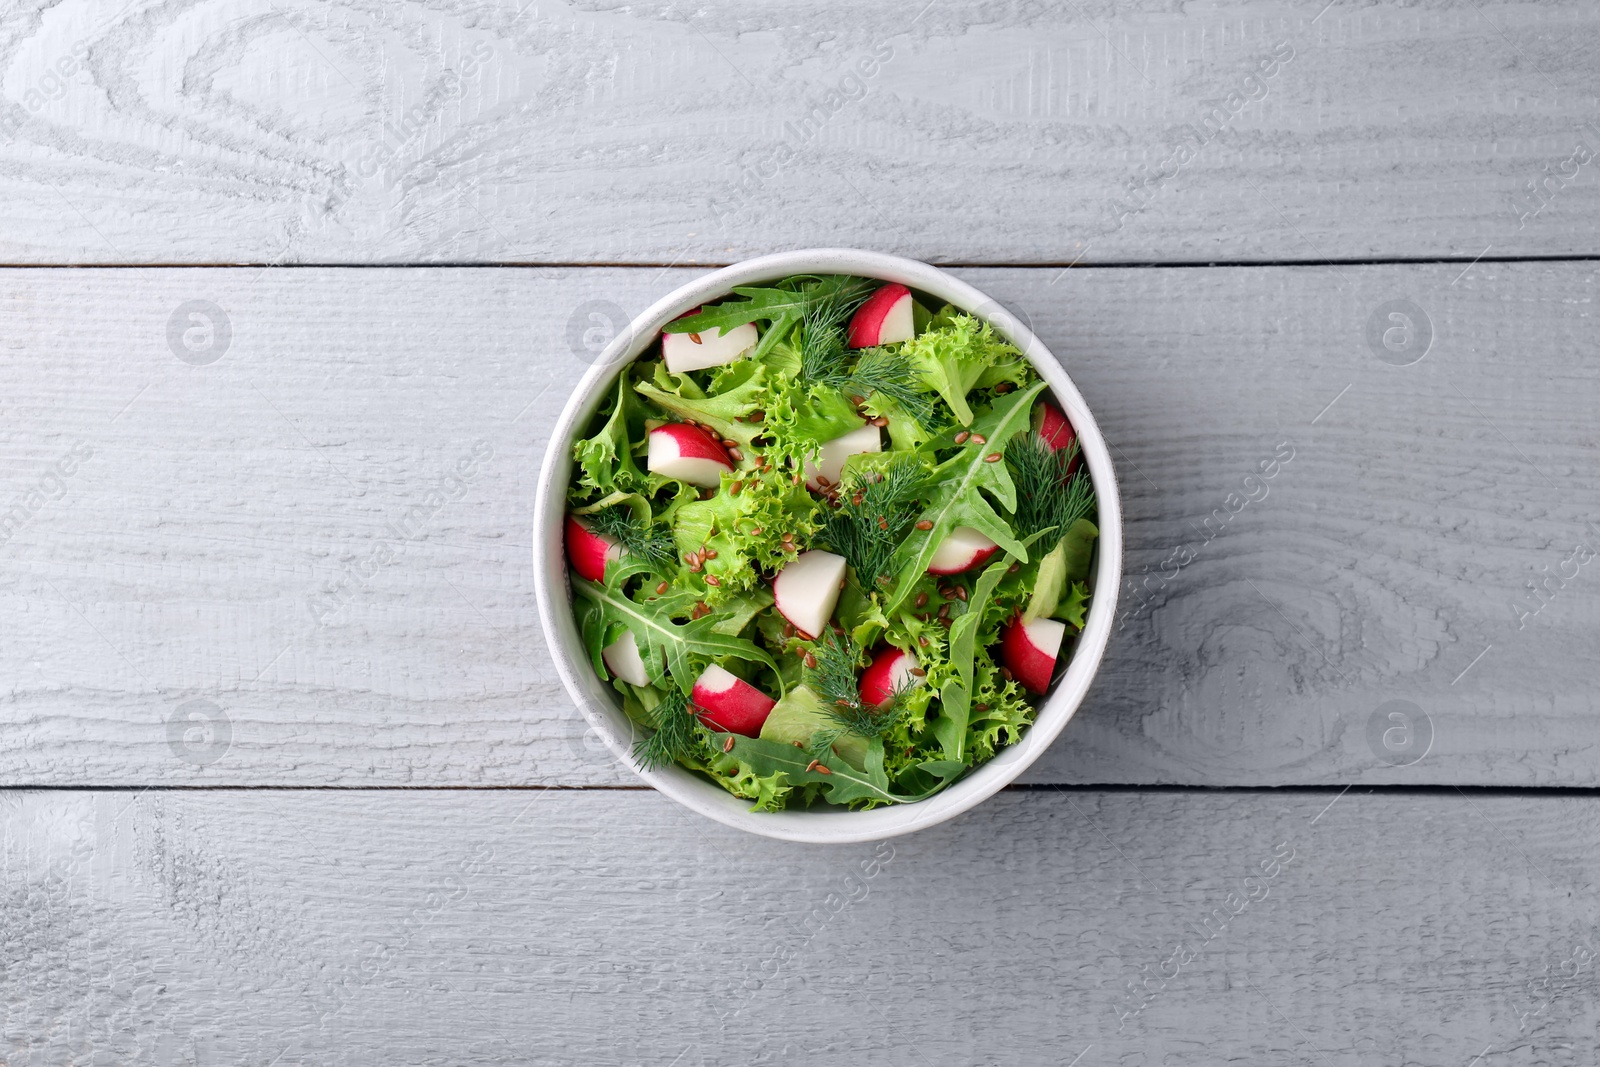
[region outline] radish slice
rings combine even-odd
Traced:
[[[923,678],[911,672],[919,666],[916,656],[897,648],[889,647],[880,651],[862,674],[860,680],[860,696],[863,703],[882,708],[894,694],[922,683]]]
[[[879,428],[867,423],[858,429],[824,443],[815,463],[806,462],[804,472],[808,488],[814,491],[821,489],[824,484],[838,484],[846,460],[853,455],[880,452],[882,446]]]
[[[713,435],[697,426],[684,423],[667,423],[650,431],[648,437],[647,470],[706,488],[714,488],[719,484],[721,474],[732,469],[727,452]]]
[[[649,675],[638,649],[634,634],[630,631],[626,631],[619,639],[601,650],[603,661],[614,676],[633,685],[642,687],[649,685]]]
[[[947,575],[961,573],[982,565],[994,554],[998,547],[994,541],[975,529],[968,527],[957,527],[936,549],[927,569],[928,574]]]
[[[758,736],[762,725],[776,702],[758,689],[719,666],[714,664],[707,667],[696,681],[691,696],[702,722],[716,729],[752,737]]]
[[[851,319],[848,332],[848,345],[853,348],[892,344],[912,339],[914,335],[913,298],[908,288],[898,283],[886,285],[877,290],[864,302]]]
[[[1035,418],[1037,425],[1036,431],[1040,437],[1053,451],[1068,447],[1075,438],[1075,431],[1063,412],[1054,404],[1047,400],[1041,400],[1036,407]]]
[[[714,327],[694,333],[662,333],[662,353],[667,369],[675,374],[725,365],[738,359],[755,346],[759,339],[758,329],[752,324],[748,323],[734,328],[725,333]]]
[[[565,521],[565,543],[569,560],[574,570],[582,577],[588,580],[598,582],[603,581],[606,562],[620,559],[624,553],[620,545],[603,536],[592,531],[573,515],[567,515]]]
[[[1065,630],[1064,624],[1054,619],[1042,618],[1030,623],[1023,623],[1020,618],[1011,623],[1004,632],[1002,642],[1002,657],[1006,665],[1018,682],[1035,694],[1043,694],[1048,690]]]
[[[824,631],[836,606],[845,577],[847,562],[844,557],[824,550],[811,550],[801,554],[773,579],[774,602],[777,610],[809,640],[814,639]]]

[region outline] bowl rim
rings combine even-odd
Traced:
[[[771,838],[806,843],[857,843],[884,839],[926,828],[966,812],[1012,782],[1053,743],[1080,707],[1103,660],[1117,606],[1123,567],[1122,517],[1115,470],[1105,440],[1084,399],[1054,354],[1012,312],[977,288],[933,265],[884,253],[850,248],[812,248],[769,254],[720,268],[675,288],[633,319],[604,349],[574,389],[552,429],[537,481],[532,546],[537,603],[545,639],[562,682],[588,722],[616,758],[668,798],[724,825]],[[989,322],[1025,354],[1073,425],[1097,496],[1099,534],[1090,609],[1065,673],[1036,710],[1035,721],[1021,739],[928,800],[863,811],[750,812],[748,802],[679,766],[648,769],[634,762],[630,748],[638,733],[611,689],[592,668],[577,630],[562,538],[573,436],[598,410],[616,373],[643,353],[665,324],[688,310],[728,294],[733,287],[805,273],[849,274],[898,283],[949,302]]]

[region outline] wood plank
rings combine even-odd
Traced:
[[[1196,794],[1007,791],[956,822],[891,842],[835,848],[790,845],[734,834],[647,792],[13,793],[4,797],[7,1010],[0,1051],[7,1063],[113,1062],[311,1064],[327,1062],[681,1064],[840,1062],[848,1055],[890,1065],[1230,1062],[1553,1064],[1590,1045],[1600,1016],[1595,987],[1596,810],[1591,798],[1377,794]]]
[[[665,5],[282,0],[267,11],[245,0],[185,5],[139,0],[126,5],[57,4],[14,15],[0,31],[5,100],[0,109],[0,263],[727,262],[776,248],[847,242],[942,262],[1020,263],[1295,260],[1600,254],[1600,186],[1593,180],[1600,14],[1595,5],[1507,0],[1439,7],[1396,0],[1225,0],[1210,4],[1002,5],[936,0],[911,19],[903,8],[816,2],[759,8],[718,0],[684,11]]]
[[[31,512],[0,547],[0,673],[5,679],[0,781],[15,785],[621,785],[634,780],[585,734],[542,646],[528,565],[532,486],[553,418],[587,363],[580,336],[598,299],[633,313],[692,274],[682,269],[304,269],[11,270],[0,273],[0,333],[12,357],[0,363],[0,506]],[[1600,765],[1600,717],[1587,665],[1600,625],[1593,567],[1570,559],[1600,501],[1593,423],[1600,371],[1586,356],[1597,277],[1591,262],[1337,268],[1115,269],[961,271],[1025,317],[1067,365],[1116,447],[1130,546],[1122,623],[1089,701],[1030,781],[1221,785],[1392,783],[1592,786]],[[1432,350],[1411,367],[1380,361],[1364,334],[1384,302],[1404,296],[1427,310]],[[232,336],[218,360],[198,367],[176,358],[167,334],[175,312],[197,299],[225,308]],[[1285,445],[1294,452],[1269,479],[1245,480]],[[1525,583],[1576,570],[1568,583],[1552,577],[1541,609]],[[1413,723],[1389,719],[1391,701],[1410,701]],[[179,319],[192,344],[205,342],[202,320]]]

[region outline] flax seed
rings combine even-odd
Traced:
[[[796,473],[792,479],[792,484],[796,486],[800,485],[802,481],[802,474]]]
[[[969,597],[964,586],[957,586],[954,590],[954,594],[957,599],[965,603]]]
[[[702,617],[710,613],[709,605],[702,601],[696,603],[691,612],[692,618],[697,619]]]
[[[971,437],[972,441],[977,444],[982,445],[987,443],[986,437],[980,434],[974,433]]]
[[[968,431],[963,431],[954,436],[954,443],[958,445],[964,444],[971,435]]]
[[[729,456],[735,463],[742,462],[744,458],[742,451],[737,447],[733,447],[729,449]]]
[[[1007,568],[1007,574],[1016,574],[1020,569],[1020,564],[1014,563]]]
[[[935,524],[930,520],[920,520],[915,525],[916,529],[923,531],[931,530]]]
[[[1007,667],[1001,667],[998,672],[1004,680],[1009,682],[1013,680],[1012,672]]]
[[[751,535],[757,537],[761,536],[764,533],[763,528],[758,527],[751,530]]]
[[[816,669],[817,665],[816,657],[809,650],[805,655],[804,660],[806,667],[810,669]]]
[[[942,622],[949,619],[950,603],[944,603],[938,610],[937,616]]]
[[[871,420],[871,424],[879,428],[886,428],[889,424],[889,419],[885,416],[879,416]]]
[[[927,637],[919,635],[917,639],[920,647],[927,648],[930,643]]]
[[[817,760],[814,759],[806,766],[805,771],[808,773],[812,772],[817,768],[819,764]]]
[[[714,559],[718,556],[716,550],[712,549],[703,549],[701,552],[702,559]]]
[[[831,775],[833,772],[828,767],[819,764],[816,768],[816,773],[827,775]]]
[[[947,617],[941,617],[938,621],[947,631],[952,625],[954,621]]]
[[[888,530],[888,525],[887,520],[885,516],[879,516],[877,525],[883,530]]]
[[[986,704],[978,704],[974,706],[974,710],[981,712],[986,712],[989,710],[989,706]]]
[[[657,586],[655,590],[658,595],[665,593],[669,587],[669,583],[666,581],[662,581]]]
[[[915,600],[915,607],[920,608],[925,607],[928,601],[928,594],[924,592],[918,594]]]
[[[927,671],[919,667],[915,667],[910,669],[909,673],[915,677],[922,678],[926,677]]]
[[[796,631],[795,627],[790,623],[786,621],[783,627],[783,633],[786,638],[792,637],[795,635]]]
[[[697,345],[704,344],[701,335],[697,332],[693,332],[689,334],[690,341]]]
[[[724,753],[731,752],[734,746],[734,738],[730,733],[723,746]]]
[[[705,578],[706,584],[714,587],[720,585],[720,580],[714,575],[708,574]]]
[[[739,480],[735,480],[730,485],[729,489],[730,495],[736,496],[742,491],[744,483]]]
[[[984,457],[984,461],[988,463],[994,463],[1000,461],[1002,457],[1001,453],[995,452]]]
[[[994,387],[994,392],[999,395],[1002,395],[1010,392],[1015,388],[1015,384],[1010,382],[1001,382]]]
[[[863,496],[859,491],[850,498],[852,505],[856,506],[860,506],[864,500]]]
[[[763,423],[765,415],[764,410],[757,409],[748,415],[748,421],[754,423]]]

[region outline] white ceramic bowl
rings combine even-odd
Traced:
[[[1115,613],[1122,566],[1122,522],[1114,468],[1098,426],[1073,382],[1045,346],[1005,308],[978,290],[934,266],[885,254],[849,249],[810,249],[768,255],[717,270],[685,285],[655,303],[609,344],[576,388],[554,428],[538,482],[532,550],[540,615],[554,661],[569,692],[607,746],[648,783],[679,803],[722,824],[770,837],[810,843],[850,843],[886,838],[934,825],[969,809],[1017,778],[1053,742],[1081,704],[1102,659]],[[1036,721],[1019,740],[954,784],[926,801],[862,811],[831,810],[752,812],[744,800],[676,765],[650,771],[633,762],[630,749],[640,733],[621,709],[615,692],[595,674],[576,626],[563,544],[563,518],[572,465],[571,448],[576,434],[588,426],[622,366],[638,357],[656,338],[663,325],[690,309],[726,296],[734,286],[773,281],[795,274],[849,274],[905,284],[984,318],[1026,354],[1074,426],[1097,495],[1099,535],[1090,610],[1067,669],[1037,711]]]

